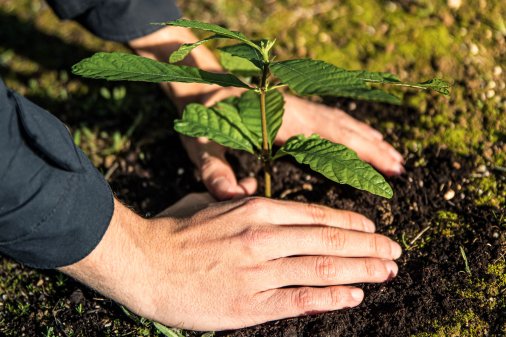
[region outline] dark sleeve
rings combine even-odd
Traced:
[[[72,19],[77,21],[94,34],[104,39],[121,42],[127,42],[135,38],[142,37],[163,27],[149,24],[152,23],[163,22],[178,19],[181,15],[179,10],[174,0],[47,0],[48,4],[52,7],[56,14],[62,19]]]
[[[53,115],[8,89],[0,78],[0,252],[24,264],[38,268],[53,268],[68,265],[78,261],[90,253],[99,242],[108,227],[114,209],[112,192],[102,176],[93,166],[86,156],[74,145],[72,137],[65,126]]]

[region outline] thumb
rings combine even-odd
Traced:
[[[237,181],[234,173],[230,165],[224,157],[224,153],[219,154],[215,153],[215,154],[206,153],[202,160],[201,164],[199,168],[200,174],[204,183],[212,195],[213,194],[218,200],[225,200],[234,198],[238,198],[253,194],[257,188],[257,181],[253,178],[247,178]]]
[[[182,141],[192,162],[196,165],[200,176],[211,194],[219,200],[224,200],[246,196],[255,193],[257,186],[257,181],[253,178],[246,178],[238,182],[230,165],[225,158],[225,149],[224,147],[205,138],[192,138],[182,136]]]

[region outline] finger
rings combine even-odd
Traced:
[[[383,136],[381,132],[378,131],[372,127],[358,120],[341,110],[337,109],[337,113],[339,114],[340,124],[360,134],[366,138],[370,140],[382,140]]]
[[[386,281],[396,276],[398,271],[398,267],[396,263],[390,260],[385,260],[374,258],[343,258],[331,256],[302,256],[298,257],[282,258],[267,262],[263,268],[264,278],[270,282],[267,286],[274,289],[289,286],[321,286],[340,285],[358,283],[377,283]]]
[[[203,182],[211,193],[219,200],[225,200],[242,197],[252,194],[256,191],[256,181],[252,183],[252,179],[247,179],[238,183],[231,167],[224,157],[224,151],[214,152],[208,151],[202,158],[198,168]]]
[[[244,243],[250,251],[254,251],[255,255],[260,259],[270,260],[284,257],[304,255],[323,255],[343,257],[372,257],[384,259],[396,259],[400,257],[402,250],[399,244],[385,236],[378,234],[361,232],[326,226],[258,226],[250,229],[244,233]]]
[[[156,215],[156,217],[164,217],[168,216],[179,217],[184,217],[189,216],[205,208],[210,204],[217,201],[208,193],[190,193],[178,201],[174,204],[163,211]]]
[[[276,225],[322,225],[367,232],[375,232],[375,225],[371,220],[361,214],[350,211],[335,209],[320,205],[307,203],[299,203],[291,201],[275,200],[263,198],[250,198],[244,200],[244,207],[237,209],[248,214],[254,215],[257,220],[263,223],[268,223]]]
[[[253,195],[256,191],[258,186],[257,181],[255,178],[251,177],[247,177],[239,181],[238,185],[242,188],[244,192],[244,196],[246,196]]]
[[[364,295],[363,291],[358,288],[346,286],[330,286],[332,287],[319,288],[305,287],[276,289],[267,291],[257,294],[257,299],[260,303],[260,309],[265,316],[265,320],[276,320],[286,318],[318,313],[354,307],[360,304],[363,299]]]
[[[405,172],[404,168],[402,164],[403,160],[402,156],[392,146],[386,142],[381,140],[374,140],[374,141],[367,139],[352,131],[348,130],[348,135],[345,134],[341,142],[344,145],[354,150],[361,159],[366,161],[385,174],[390,175],[399,175]]]

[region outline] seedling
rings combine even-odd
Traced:
[[[190,20],[181,19],[160,24],[197,29],[214,33],[209,37],[192,44],[184,44],[170,56],[169,63],[160,62],[134,55],[121,53],[98,53],[73,66],[72,73],[91,78],[154,82],[179,82],[216,84],[223,87],[236,87],[246,89],[240,97],[226,99],[211,107],[193,103],[186,106],[181,119],[175,121],[174,129],[185,135],[195,137],[206,137],[229,148],[243,150],[257,156],[262,163],[265,177],[265,196],[271,197],[272,161],[288,155],[294,157],[297,162],[309,165],[311,169],[336,182],[349,185],[388,198],[393,195],[392,189],[382,176],[369,165],[358,158],[355,152],[342,145],[313,135],[309,137],[298,135],[291,138],[274,153],[272,144],[281,125],[284,111],[284,99],[278,88],[287,87],[298,96],[333,96],[396,104],[400,104],[400,99],[370,84],[383,84],[433,90],[448,95],[449,84],[437,78],[421,83],[403,82],[393,74],[384,72],[349,71],[319,60],[303,59],[277,61],[271,52],[276,40],[252,40],[241,33],[232,31],[217,25]],[[239,43],[221,48],[221,62],[230,73],[212,73],[193,67],[173,64],[183,60],[195,47],[215,39],[227,39],[239,41]],[[255,78],[250,84],[245,82],[244,75]]]

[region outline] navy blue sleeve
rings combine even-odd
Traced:
[[[90,253],[99,242],[107,229],[113,213],[113,196],[108,184],[83,153],[74,145],[73,140],[65,125],[48,112],[7,88],[0,78],[0,252],[26,265],[38,268],[55,268],[71,264],[80,260]]]
[[[133,39],[144,36],[161,28],[162,26],[151,25],[150,23],[169,21],[177,19],[182,16],[174,0],[47,0],[48,4],[52,7],[56,14],[62,19],[71,19],[77,21],[94,34],[105,39],[120,42],[127,42]]]

